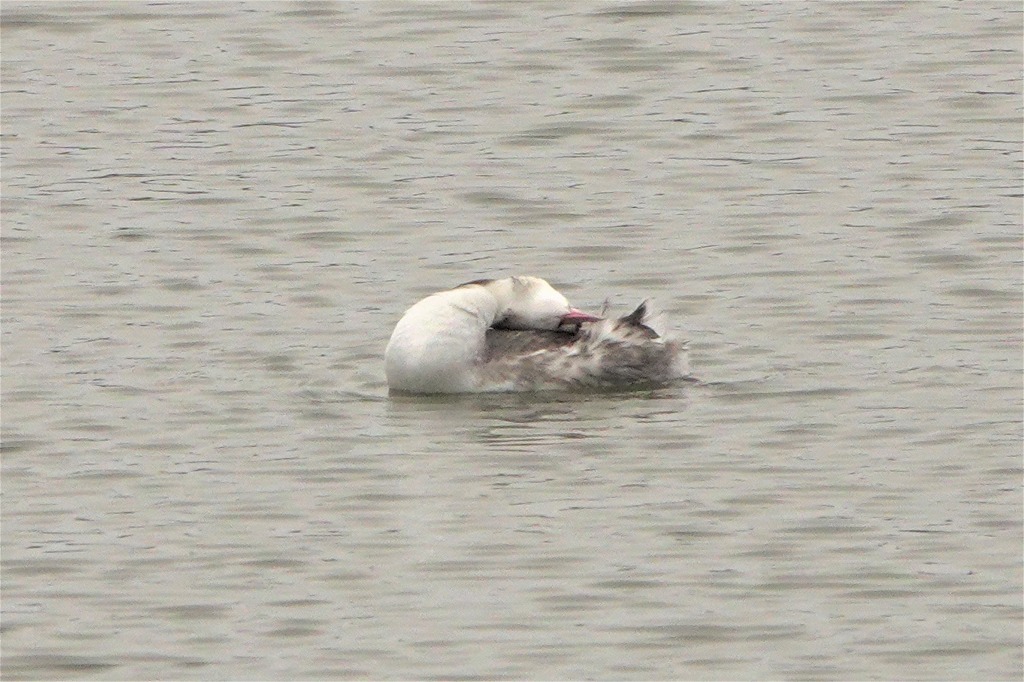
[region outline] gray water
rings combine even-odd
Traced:
[[[1022,14],[1018,2],[813,4],[665,3],[17,4],[2,6],[2,672],[5,679],[465,679],[1021,679],[1022,671],[1022,96]],[[689,342],[695,384],[633,394],[388,398],[381,352],[398,316],[422,295],[472,279],[510,274],[544,275],[583,309],[624,311],[650,296]]]

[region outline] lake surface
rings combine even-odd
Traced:
[[[1018,2],[810,4],[668,3],[4,4],[2,12],[2,671],[5,679],[1018,679],[1022,677],[1022,12]],[[635,393],[388,398],[382,350],[401,312],[425,294],[472,279],[511,274],[543,275],[582,309],[625,311],[650,296],[689,342],[695,384]]]

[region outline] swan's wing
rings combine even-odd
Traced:
[[[521,358],[537,351],[561,348],[571,344],[578,338],[576,333],[557,331],[488,329],[486,335],[486,344],[484,358],[484,362],[499,362],[503,361],[518,362]]]

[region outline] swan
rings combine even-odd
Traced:
[[[572,308],[566,298],[542,278],[530,276],[475,280],[426,297],[408,309],[395,327],[385,350],[385,371],[390,391],[421,394],[649,387],[668,384],[686,376],[685,343],[664,337],[653,329],[646,301],[624,318],[606,319]]]

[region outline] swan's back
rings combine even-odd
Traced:
[[[602,320],[582,325],[574,333],[558,332],[488,330],[486,351],[479,370],[482,390],[535,390],[580,388],[605,389],[666,385],[686,375],[685,346],[679,341],[663,338],[649,325],[648,308],[645,302],[631,313],[616,320]]]

